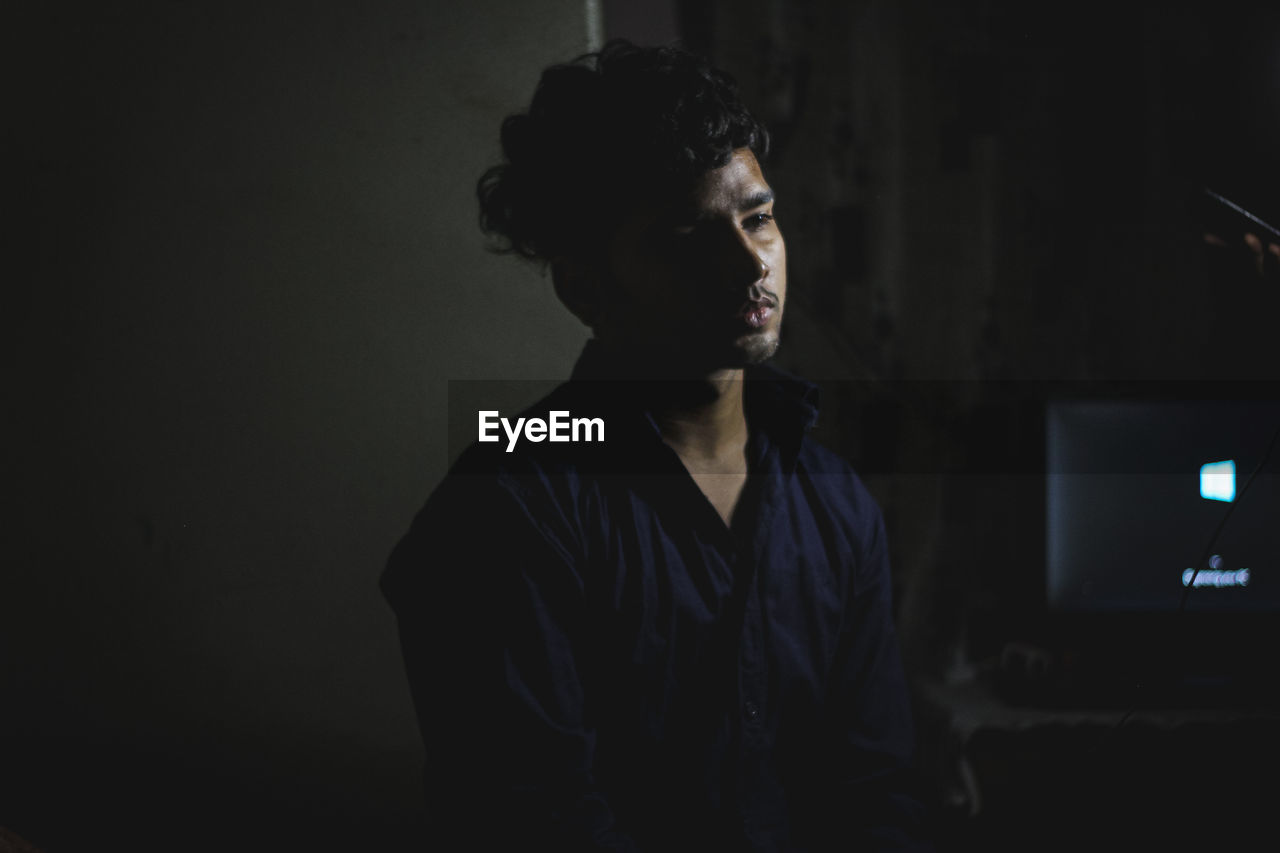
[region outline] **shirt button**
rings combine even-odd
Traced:
[[[759,715],[759,708],[757,704],[753,702],[747,702],[744,707],[746,716],[749,721],[754,721],[758,719]]]

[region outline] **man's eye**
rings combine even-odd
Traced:
[[[746,230],[753,231],[758,230],[773,222],[774,218],[771,213],[763,212],[748,217],[744,222],[743,225]]]

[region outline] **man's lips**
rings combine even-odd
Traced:
[[[753,328],[761,328],[768,322],[776,306],[776,302],[767,296],[757,299],[750,299],[745,302],[734,316],[740,318]]]

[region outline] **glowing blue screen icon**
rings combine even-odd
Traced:
[[[1235,460],[1227,460],[1221,462],[1209,463],[1201,466],[1200,473],[1200,494],[1205,499],[1229,502],[1233,501],[1236,493]]]

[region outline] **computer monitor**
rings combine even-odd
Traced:
[[[1280,453],[1278,448],[1258,471],[1280,428],[1280,401],[1250,399],[1154,400],[1116,399],[1060,399],[1046,403],[1046,595],[1051,613],[1176,613],[1183,604],[1189,613],[1264,613],[1280,611]]]

